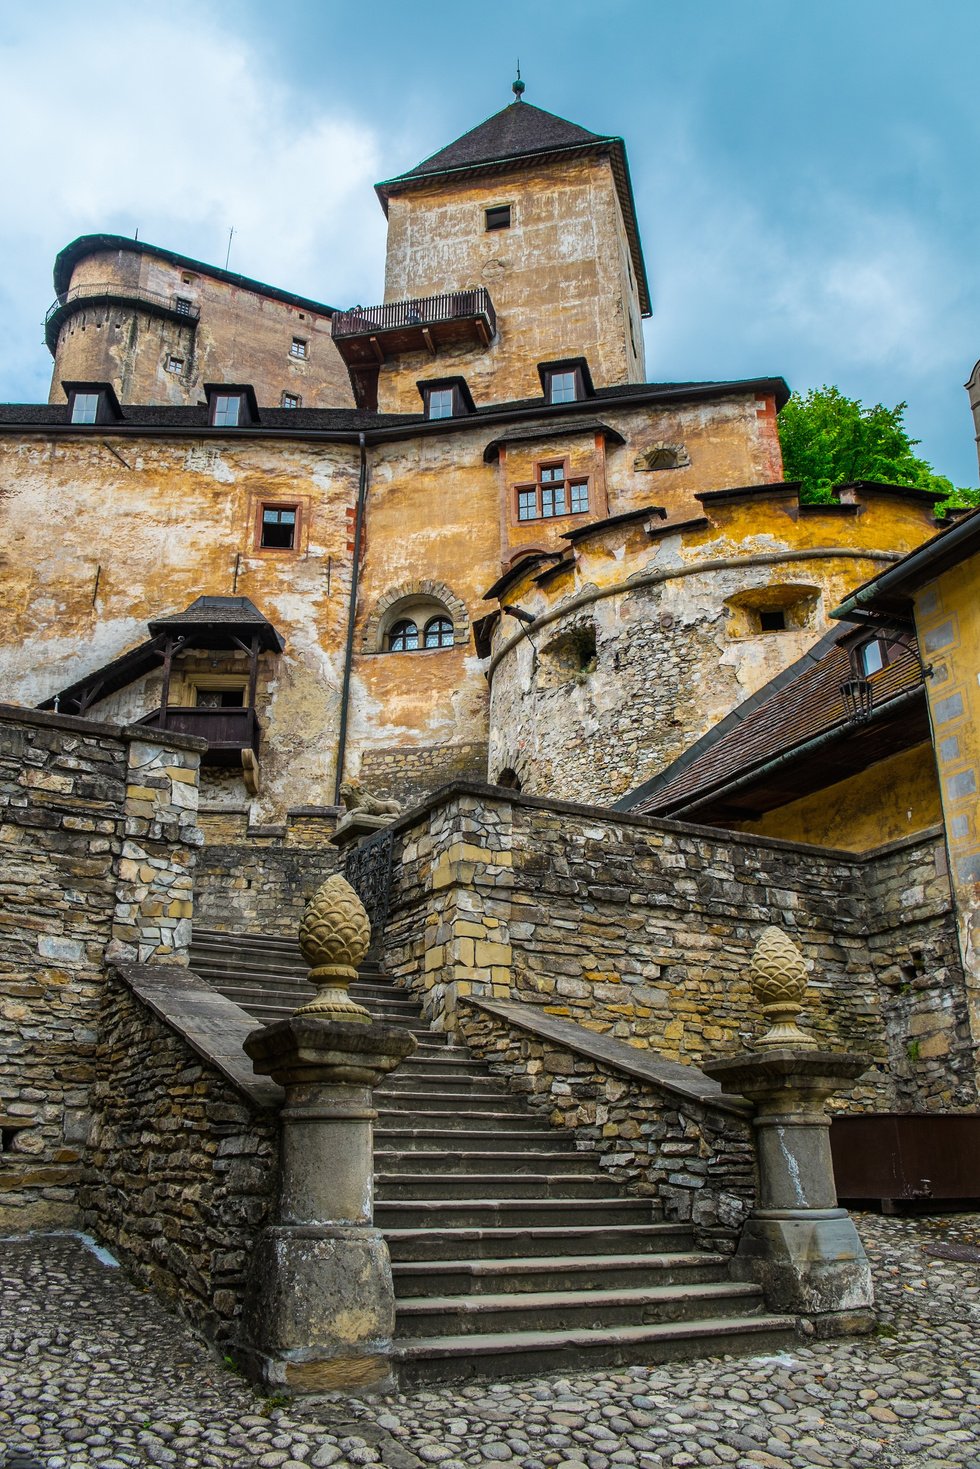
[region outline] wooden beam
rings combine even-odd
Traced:
[[[423,326],[421,329],[422,336],[430,356],[435,357],[438,353],[430,331],[428,327]]]
[[[161,711],[165,727],[166,719],[166,713],[168,706],[171,677],[173,655],[175,647],[174,641],[168,637],[165,647],[163,670],[163,680],[161,694]]]
[[[250,652],[249,683],[248,681],[247,707],[254,712],[256,699],[258,668],[259,639],[257,634],[252,637]]]
[[[379,365],[383,365],[385,360],[384,353],[378,341],[376,336],[371,336],[369,340],[372,350]]]

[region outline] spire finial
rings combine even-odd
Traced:
[[[517,74],[516,79],[512,85],[512,90],[515,94],[515,98],[518,102],[522,100],[522,95],[525,90],[525,84],[521,78],[519,58],[518,57],[517,68]]]

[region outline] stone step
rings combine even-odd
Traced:
[[[479,1113],[489,1106],[495,1113],[513,1116],[523,1115],[521,1099],[503,1091],[489,1093],[485,1095],[457,1089],[451,1092],[437,1089],[430,1092],[419,1086],[414,1092],[396,1088],[390,1089],[384,1084],[374,1093],[379,1111],[383,1108],[388,1112],[401,1111],[408,1114],[418,1111],[428,1111],[430,1115],[448,1115],[466,1113]]]
[[[531,1331],[559,1331],[593,1327],[637,1326],[694,1320],[707,1316],[717,1319],[752,1316],[764,1312],[764,1299],[757,1285],[727,1282],[691,1283],[681,1288],[669,1284],[611,1289],[533,1290],[517,1293],[401,1297],[397,1301],[397,1332],[400,1337],[461,1336]]]
[[[650,1202],[620,1196],[578,1199],[560,1198],[469,1197],[460,1199],[448,1198],[389,1198],[381,1196],[376,1199],[375,1223],[386,1235],[389,1228],[417,1228],[474,1227],[486,1229],[518,1226],[524,1228],[558,1224],[564,1227],[600,1222],[608,1226],[620,1224],[644,1224],[652,1221],[653,1211]]]
[[[424,1092],[441,1096],[451,1093],[459,1093],[471,1097],[513,1097],[502,1081],[475,1065],[473,1070],[463,1071],[457,1068],[447,1068],[448,1074],[440,1075],[437,1068],[438,1063],[423,1063],[406,1075],[401,1075],[401,1068],[393,1074],[386,1076],[378,1090],[389,1096],[404,1093]]]
[[[655,1253],[552,1255],[415,1261],[392,1260],[392,1271],[398,1297],[438,1295],[478,1295],[533,1291],[573,1291],[583,1289],[607,1289],[728,1282],[728,1257],[709,1252],[661,1250]]]
[[[635,1364],[655,1364],[701,1356],[771,1352],[787,1348],[797,1341],[794,1318],[769,1314],[747,1317],[714,1317],[676,1323],[555,1331],[525,1331],[394,1340],[394,1359],[402,1389],[426,1384],[480,1378],[533,1377],[555,1372],[603,1370]]]
[[[375,1156],[410,1153],[473,1153],[523,1155],[541,1149],[544,1139],[541,1128],[515,1126],[508,1131],[463,1129],[454,1132],[448,1129],[415,1127],[399,1128],[383,1124],[374,1129]],[[579,1152],[571,1136],[565,1137],[559,1135],[548,1139],[551,1157],[556,1159]],[[556,1133],[545,1120],[541,1119],[546,1132]],[[595,1156],[584,1152],[582,1156],[591,1157]]]
[[[375,1097],[379,1118],[378,1126],[395,1130],[411,1130],[418,1133],[457,1132],[482,1132],[493,1134],[506,1129],[535,1130],[540,1134],[554,1132],[547,1118],[534,1116],[514,1110],[508,1111],[491,1110],[471,1112],[449,1111],[438,1105],[422,1112],[400,1106],[388,1106],[376,1091]]]
[[[690,1227],[652,1220],[627,1225],[594,1223],[577,1225],[567,1221],[539,1225],[513,1224],[460,1226],[421,1222],[401,1227],[393,1222],[383,1229],[393,1263],[419,1263],[442,1260],[486,1261],[490,1265],[504,1261],[555,1256],[556,1251],[568,1249],[574,1257],[592,1256],[600,1266],[605,1257],[627,1254],[644,1254],[654,1260],[664,1253],[671,1255],[694,1250]]]
[[[454,1151],[436,1147],[425,1152],[410,1149],[394,1151],[378,1148],[376,1141],[374,1157],[377,1176],[418,1174],[423,1167],[427,1177],[490,1174],[520,1177],[525,1174],[537,1176],[547,1173],[601,1178],[594,1155],[583,1151],[553,1152],[530,1151],[518,1152],[479,1150]]]
[[[379,1202],[449,1200],[463,1202],[469,1199],[486,1199],[490,1194],[497,1201],[522,1200],[574,1201],[591,1200],[622,1201],[620,1185],[594,1172],[584,1175],[573,1173],[521,1173],[509,1170],[503,1173],[458,1172],[444,1176],[436,1172],[376,1173],[376,1197]]]

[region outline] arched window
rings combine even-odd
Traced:
[[[404,619],[395,623],[389,631],[388,640],[389,651],[410,651],[419,649],[419,637],[418,628],[415,622],[409,619]]]
[[[430,619],[426,625],[424,632],[424,648],[442,648],[454,646],[454,629],[452,621],[446,616],[437,616]]]

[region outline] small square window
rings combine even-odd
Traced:
[[[303,398],[299,395],[283,391],[281,399],[281,407],[288,409],[297,409],[301,407]]]
[[[768,610],[760,610],[759,614],[760,626],[761,631],[766,632],[785,630],[786,626],[786,615],[784,609],[772,609]]]
[[[427,417],[431,420],[451,418],[455,416],[455,392],[453,388],[429,389],[426,398]]]
[[[485,227],[487,231],[509,228],[511,224],[511,205],[492,206],[485,210]]]
[[[885,648],[879,639],[872,639],[860,646],[858,653],[859,661],[862,673],[867,677],[882,669],[888,661]]]
[[[290,355],[295,358],[302,359],[306,359],[308,345],[307,340],[293,337],[290,349]]]
[[[194,308],[192,300],[188,298],[178,296],[174,298],[174,308],[178,315],[192,316]]]
[[[537,494],[536,489],[532,488],[518,491],[518,519],[522,521],[537,519]]]
[[[577,401],[578,395],[577,373],[573,370],[550,373],[548,380],[548,401],[553,404],[565,403]]]
[[[261,518],[260,544],[262,548],[279,549],[295,549],[298,513],[297,506],[287,506],[266,505],[262,507]]]
[[[216,394],[213,400],[213,413],[212,422],[214,426],[237,426],[241,420],[241,395],[228,395]]]
[[[576,514],[588,512],[589,506],[588,481],[581,481],[570,484],[571,498],[571,513]]]
[[[168,356],[166,368],[168,373],[178,375],[182,372],[184,364],[183,359],[173,356]]]
[[[100,397],[99,393],[75,393],[72,401],[71,422],[78,424],[93,424],[97,422]]]

